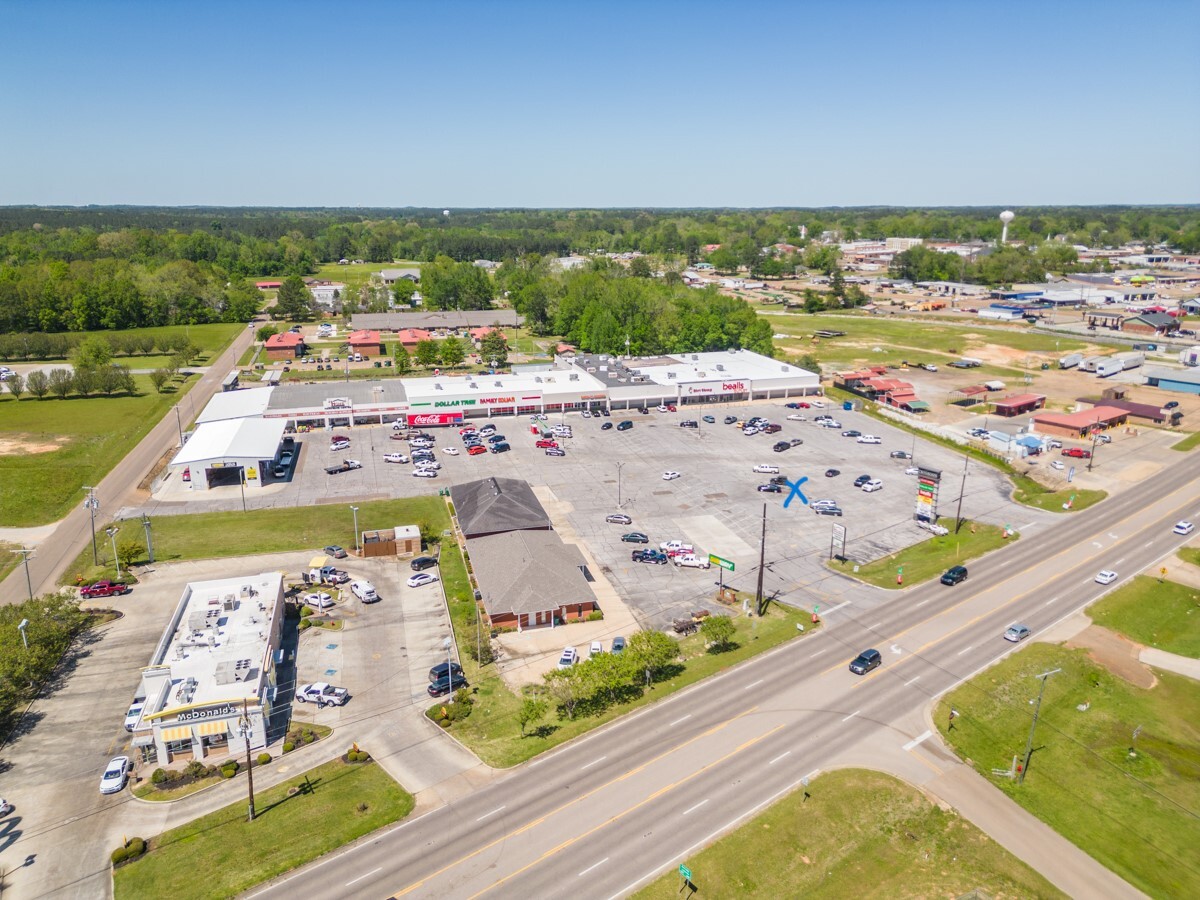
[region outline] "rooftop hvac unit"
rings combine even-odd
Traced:
[[[473,389],[479,390],[479,386],[478,383],[471,382],[469,386]]]
[[[535,376],[534,380],[536,384],[537,383],[542,383],[544,379],[540,376]]]
[[[789,372],[789,366],[785,364],[781,366],[781,371],[785,373]]]
[[[444,390],[443,385],[439,383],[435,383],[434,387],[436,391],[437,390]]]
[[[494,386],[498,388],[502,387],[502,382],[500,381],[494,381]]]
[[[569,376],[569,380],[572,381],[577,381],[578,377],[577,373],[571,373]]]
[[[667,372],[667,376],[669,380],[673,380],[677,377],[676,373],[672,372]]]
[[[698,361],[698,355],[692,353],[691,357],[692,361]]]
[[[621,377],[617,379],[620,383],[626,383],[628,379],[623,377]]]
[[[717,371],[722,372],[726,369],[725,368],[723,364],[717,364],[715,367]]]
[[[699,377],[704,378],[702,377],[707,377],[707,373],[706,372],[697,370],[696,374],[698,378]]]

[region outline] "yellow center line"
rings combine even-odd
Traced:
[[[960,626],[926,643],[904,655],[888,671],[894,671],[894,666],[919,656],[928,648],[953,636],[977,623],[986,617],[1032,595],[1032,593],[1045,591],[1044,583],[1023,593],[1014,595],[1010,600],[989,609]],[[895,642],[912,631],[942,616],[978,599],[981,595],[975,595],[908,627],[889,639],[889,642]],[[1142,533],[1138,532],[1117,540],[1107,552],[1112,553],[1122,544],[1143,537]],[[851,687],[855,688],[884,672],[881,666],[857,681]],[[1081,545],[1077,543],[1038,564],[1043,565],[1077,549]],[[1018,577],[1027,573],[1028,570],[1016,573],[984,593],[996,590]],[[820,674],[824,675],[843,667],[838,663]],[[1191,504],[1195,500],[1191,500],[1175,508],[1177,515],[1180,508]]]
[[[599,792],[642,771],[651,765],[692,744],[721,730],[741,718],[754,712],[758,709],[756,705],[716,725],[704,732],[666,751],[642,764],[579,796],[522,826],[514,831],[508,832],[481,847],[445,866],[400,891],[387,895],[394,898],[403,896],[419,888],[429,881],[510,839],[525,833],[553,816],[574,805],[582,802]]]
[[[786,726],[782,723],[767,732],[742,744],[720,758],[709,763],[690,774],[657,790],[637,803],[577,836],[568,839],[546,851],[538,858],[496,881],[479,891],[469,899],[472,900],[516,877],[565,849],[590,836],[601,829],[621,819],[676,788],[690,781],[707,771],[727,761],[734,756],[765,739]]]

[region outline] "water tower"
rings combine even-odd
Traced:
[[[444,217],[449,217],[451,211],[447,209],[443,209],[442,213]]]
[[[1015,218],[1015,214],[1011,210],[1006,210],[999,213],[999,218],[1003,224],[1001,240],[1002,245],[1007,242],[1007,231],[1009,223]]]

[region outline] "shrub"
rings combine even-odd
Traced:
[[[257,758],[257,764],[261,766],[267,765],[271,762],[272,758],[269,753],[264,752],[259,754]]]
[[[151,784],[158,785],[164,784],[171,780],[171,776],[170,773],[162,768],[156,768],[151,776]]]
[[[114,867],[128,860],[134,859],[142,855],[146,849],[145,841],[138,836],[129,840],[125,845],[114,850],[111,855],[111,861]]]
[[[292,741],[288,741],[283,744],[282,748],[282,752],[286,754],[287,753],[291,752],[295,749],[295,745]]]
[[[586,618],[587,621],[598,621],[603,620],[604,616],[602,611],[598,610],[594,610],[590,612]]]
[[[308,628],[312,627],[312,623],[310,619],[306,618],[302,618],[298,625],[298,630],[301,631],[307,630]]]
[[[311,731],[305,731],[303,734],[303,743],[308,744],[313,743],[316,739],[316,734]]]
[[[225,767],[220,770],[221,776],[226,779],[230,779],[235,776],[237,770],[231,767]]]
[[[300,614],[303,620],[311,616],[315,613],[314,609],[306,605],[301,607]]]
[[[125,861],[128,857],[127,847],[119,847],[112,852],[111,857],[111,862],[114,867]]]
[[[193,760],[186,765],[183,771],[183,775],[190,778],[197,779],[204,777],[207,773],[207,766],[202,762],[197,760]]]

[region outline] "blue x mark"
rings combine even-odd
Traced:
[[[794,482],[789,481],[785,482],[790,487],[790,492],[783,505],[785,509],[788,507],[793,498],[799,498],[803,504],[808,505],[808,499],[800,490],[800,486],[809,480],[806,476],[798,479]]]

